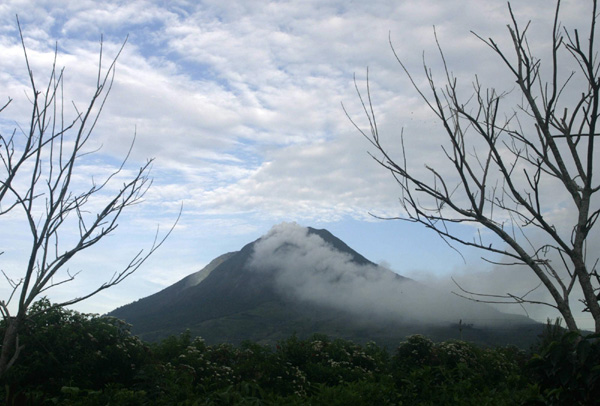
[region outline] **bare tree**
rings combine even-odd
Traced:
[[[19,30],[31,88],[31,109],[29,125],[25,128],[18,127],[8,136],[0,135],[0,158],[2,162],[0,181],[0,216],[20,216],[27,225],[31,239],[28,258],[21,277],[15,278],[1,270],[13,293],[0,303],[4,325],[0,358],[0,377],[16,362],[22,347],[19,343],[19,334],[27,317],[34,317],[28,311],[33,302],[50,289],[74,280],[78,273],[70,273],[65,267],[73,257],[96,244],[102,239],[116,230],[118,219],[125,209],[140,202],[152,183],[149,173],[153,159],[149,160],[115,190],[109,191],[109,184],[119,182],[136,137],[122,163],[100,182],[91,179],[91,185],[83,188],[74,184],[78,166],[84,157],[94,152],[88,145],[113,83],[116,63],[125,43],[108,66],[104,66],[101,42],[95,91],[88,104],[82,110],[73,103],[75,119],[67,120],[62,95],[64,69],[56,70],[57,51],[47,84],[41,89],[33,76],[20,24]],[[120,283],[139,268],[161,245],[169,235],[177,222],[161,239],[157,230],[153,244],[146,253],[142,249],[120,270],[116,272],[105,282],[88,292],[82,292],[65,301],[53,305],[53,307],[72,305]],[[11,102],[10,98],[0,111],[4,112]]]
[[[478,248],[503,258],[500,262],[506,265],[524,265],[533,272],[552,297],[552,301],[544,302],[529,299],[529,293],[472,296],[464,288],[460,294],[479,301],[542,304],[557,308],[570,330],[578,330],[571,301],[577,290],[595,322],[595,331],[600,334],[600,308],[597,293],[600,289],[600,277],[597,271],[598,247],[587,247],[586,243],[600,213],[595,197],[600,187],[594,180],[595,146],[600,99],[599,63],[596,42],[597,0],[591,3],[589,31],[584,34],[562,28],[559,18],[560,2],[558,0],[554,17],[551,56],[542,70],[542,62],[530,48],[527,34],[529,25],[519,26],[509,3],[510,22],[508,29],[513,47],[512,51],[503,50],[496,41],[475,35],[489,47],[518,85],[509,92],[500,92],[493,88],[484,88],[477,77],[467,97],[460,95],[462,89],[448,67],[436,34],[435,36],[445,79],[441,88],[434,81],[431,68],[423,60],[424,72],[428,85],[421,89],[390,41],[394,55],[419,95],[434,114],[443,129],[447,143],[441,150],[452,168],[426,165],[426,176],[408,164],[404,135],[400,135],[402,151],[398,159],[381,141],[367,79],[366,94],[354,82],[370,127],[364,131],[348,116],[352,122],[374,148],[373,158],[393,175],[402,192],[401,202],[405,215],[401,219],[422,224],[438,233],[444,240]],[[480,235],[472,240],[460,237],[450,225],[455,223],[470,224],[491,231],[502,243],[492,243]],[[571,221],[565,227],[550,211],[558,200],[569,202],[570,215],[560,221]],[[516,105],[505,107],[506,100],[520,100]]]

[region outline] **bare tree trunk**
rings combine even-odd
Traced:
[[[128,181],[116,180],[117,176],[123,171],[135,142],[134,134],[130,148],[120,166],[100,182],[92,178],[87,189],[75,189],[72,184],[79,161],[90,153],[85,148],[94,130],[113,83],[116,61],[125,44],[107,67],[103,66],[101,43],[96,89],[85,109],[75,108],[74,117],[70,122],[64,115],[62,88],[63,72],[56,69],[56,53],[48,84],[39,90],[31,69],[22,32],[17,20],[32,92],[29,97],[32,107],[28,131],[20,129],[7,136],[0,134],[0,216],[12,212],[26,222],[31,240],[28,263],[19,278],[15,278],[1,272],[12,289],[10,297],[0,302],[0,312],[4,320],[5,327],[0,356],[0,378],[7,372],[17,359],[21,350],[19,335],[27,318],[36,316],[28,310],[43,292],[74,280],[78,274],[60,273],[74,256],[96,244],[116,229],[123,210],[140,202],[152,183],[149,174],[153,159],[146,160]],[[170,230],[159,239],[158,229],[149,251],[140,250],[119,270],[110,273],[110,278],[91,291],[74,293],[71,299],[53,304],[50,308],[72,305],[120,283],[139,268],[163,243],[173,230],[181,215],[181,211]],[[11,316],[10,303],[13,298],[18,301],[15,318]],[[3,113],[11,100],[0,108]],[[96,204],[100,207],[96,212],[92,207]]]
[[[20,352],[23,347],[19,344],[18,334],[23,320],[23,316],[17,316],[6,321],[7,325],[4,334],[2,345],[2,349],[0,353],[0,377],[2,377],[5,373],[14,363],[18,358]]]
[[[600,333],[600,275],[596,269],[600,256],[595,248],[586,250],[586,242],[600,215],[598,196],[600,184],[593,183],[596,159],[595,142],[600,106],[600,62],[595,41],[595,28],[598,15],[597,0],[590,2],[589,35],[581,36],[578,30],[569,31],[561,26],[559,18],[560,4],[557,0],[550,51],[552,58],[542,60],[534,55],[527,37],[529,25],[519,26],[509,3],[510,22],[508,29],[513,48],[509,54],[493,40],[475,35],[494,52],[519,86],[513,90],[499,91],[483,88],[477,77],[473,82],[473,93],[460,98],[458,82],[450,70],[434,29],[445,81],[441,87],[434,81],[432,69],[424,62],[424,73],[428,86],[425,90],[418,85],[390,42],[394,55],[419,95],[438,120],[450,144],[441,151],[448,164],[444,167],[426,165],[431,178],[426,178],[408,165],[410,154],[404,147],[404,133],[400,135],[402,151],[399,160],[381,142],[367,77],[366,98],[354,82],[361,104],[368,121],[368,129],[364,130],[347,114],[350,120],[375,149],[374,159],[392,174],[402,193],[401,203],[406,215],[400,219],[423,224],[449,243],[455,242],[501,256],[503,261],[489,261],[499,265],[525,265],[533,272],[552,297],[550,301],[532,300],[528,295],[536,288],[524,287],[524,293],[493,294],[468,292],[459,285],[460,295],[479,302],[546,305],[556,309],[562,316],[569,330],[578,331],[579,327],[573,313],[573,298],[577,294],[593,319],[596,333]],[[459,223],[488,229],[501,239],[503,246],[488,242],[480,235],[472,240],[453,234],[446,225]],[[552,211],[555,198],[573,207],[574,221],[567,225],[553,221]],[[504,107],[505,95],[518,91],[521,101],[514,106]],[[530,237],[544,235],[538,244]],[[548,72],[551,78],[546,83],[542,79]],[[563,57],[572,62],[563,64]],[[543,62],[547,71],[540,70]]]

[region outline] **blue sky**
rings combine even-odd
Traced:
[[[90,96],[95,78],[100,38],[103,34],[105,58],[113,57],[128,34],[128,41],[118,62],[114,87],[95,133],[94,144],[103,147],[81,171],[82,178],[104,173],[124,156],[135,131],[138,138],[127,170],[133,171],[148,158],[156,158],[152,171],[154,182],[143,204],[127,212],[114,236],[73,262],[70,269],[85,271],[70,285],[49,294],[64,298],[74,289],[87,289],[108,277],[140,249],[150,246],[156,227],[168,229],[183,202],[182,218],[168,241],[143,268],[120,285],[76,306],[78,310],[102,313],[155,292],[194,272],[222,253],[235,250],[266,233],[275,224],[286,221],[329,230],[372,261],[381,262],[401,274],[439,284],[450,290],[448,276],[475,282],[482,289],[521,289],[535,282],[526,276],[489,277],[498,271],[479,259],[479,253],[464,249],[464,261],[431,231],[410,223],[377,220],[368,215],[400,216],[399,191],[392,178],[367,155],[369,145],[354,129],[342,110],[341,102],[361,126],[365,124],[354,89],[353,74],[363,86],[367,65],[380,127],[389,147],[397,148],[400,129],[404,129],[416,170],[431,162],[443,165],[443,133],[400,69],[388,44],[388,34],[400,56],[422,84],[422,52],[433,69],[440,69],[432,30],[435,26],[450,67],[466,89],[476,72],[483,84],[510,90],[514,85],[486,46],[470,34],[470,29],[508,48],[507,9],[505,0],[471,1],[357,1],[335,0],[291,1],[109,1],[59,0],[47,1],[7,0],[0,5],[1,99],[15,99],[0,121],[4,131],[27,119],[26,76],[14,15],[19,16],[35,75],[45,81],[55,44],[59,47],[58,65],[65,67],[65,98],[81,104]],[[547,0],[514,3],[515,14],[522,22],[532,19],[531,44],[547,51],[554,8]],[[18,264],[28,237],[12,227],[9,248],[2,258],[4,271],[18,274]],[[572,0],[563,3],[563,21],[566,26],[585,26],[588,16],[584,2]],[[532,310],[532,316],[544,320],[547,310]],[[464,226],[458,231],[467,237],[477,230]]]

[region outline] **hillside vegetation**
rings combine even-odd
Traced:
[[[317,332],[363,344],[372,341],[391,348],[407,336],[419,333],[438,341],[460,338],[486,345],[506,345],[530,346],[544,326],[522,315],[502,313],[486,303],[476,303],[402,276],[370,261],[327,230],[300,226],[294,223],[283,223],[273,227],[267,234],[236,251],[221,255],[203,269],[156,293],[116,309],[108,314],[132,324],[132,332],[145,341],[156,342],[189,329],[194,336],[201,336],[211,345],[227,342],[237,345],[248,339],[264,344],[272,345],[294,334],[304,338]]]
[[[130,333],[129,326],[118,319],[85,314],[63,309],[51,309],[47,299],[32,306],[32,312],[47,309],[41,316],[33,318],[22,339],[26,351],[2,382],[2,396],[8,405],[327,405],[476,405],[594,404],[600,395],[600,345],[595,336],[581,337],[575,333],[564,334],[558,326],[549,324],[537,346],[527,351],[513,347],[486,348],[462,341],[434,342],[421,335],[410,336],[393,348],[383,348],[373,343],[361,345],[342,339],[333,339],[323,335],[300,338],[294,335],[280,341],[273,347],[247,341],[235,346],[229,344],[207,345],[202,338],[194,337],[188,332],[152,344],[144,343]]]

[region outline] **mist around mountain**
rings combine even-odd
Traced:
[[[154,341],[189,329],[193,334],[203,337],[208,343],[252,341],[272,343],[296,333],[300,336],[322,333],[359,342],[373,341],[393,346],[410,334],[425,334],[437,340],[464,339],[486,344],[510,344],[525,345],[534,340],[542,326],[524,317],[503,313],[488,305],[469,301],[447,292],[436,290],[371,262],[326,230],[319,230],[292,223],[283,223],[273,227],[267,234],[238,251],[221,255],[203,269],[157,293],[115,310],[109,314],[131,323],[133,332],[145,340]]]

